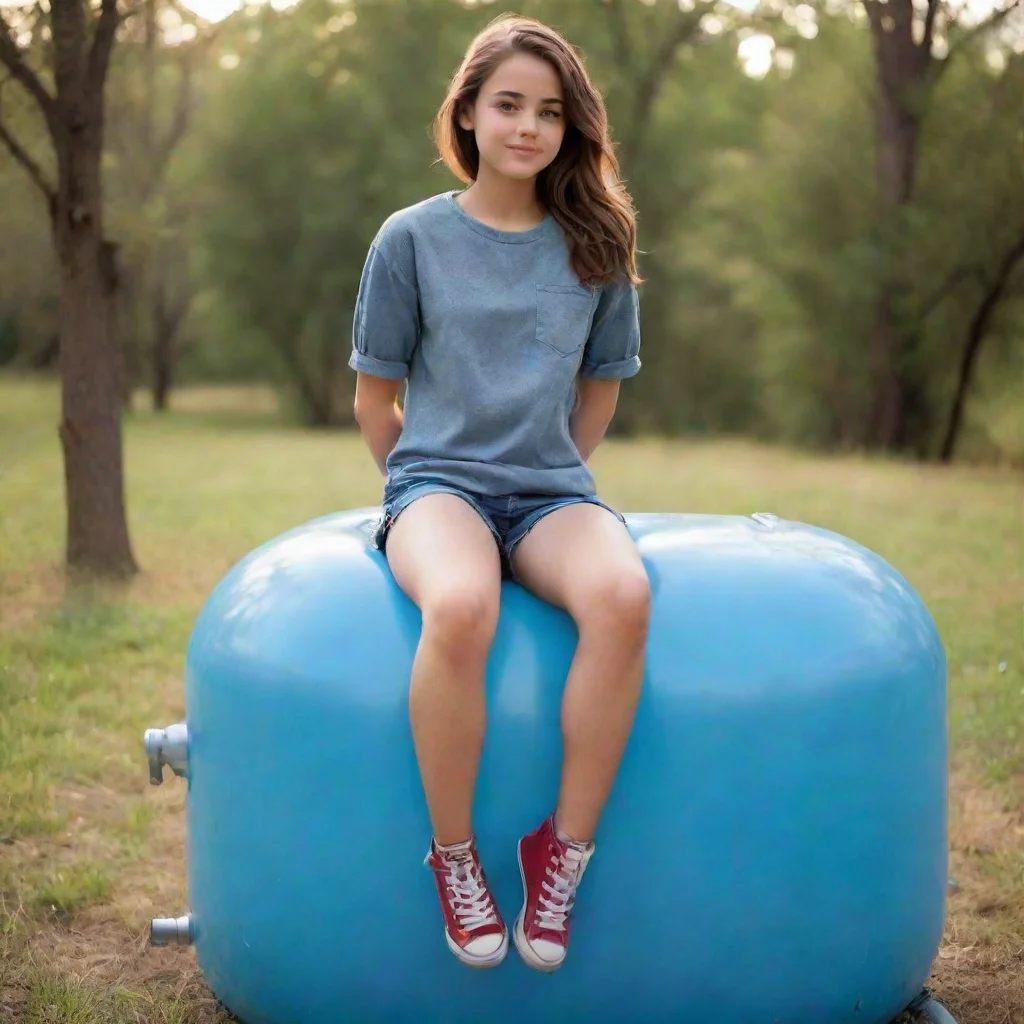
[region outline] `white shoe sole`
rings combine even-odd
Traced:
[[[481,969],[491,968],[499,965],[505,959],[508,949],[508,934],[506,930],[502,937],[501,945],[491,954],[485,957],[473,957],[452,941],[445,928],[444,933],[446,941],[451,951],[461,963],[472,968]]]
[[[531,948],[525,934],[524,925],[527,897],[527,889],[525,875],[521,855],[521,840],[517,845],[517,856],[521,877],[523,892],[523,906],[516,918],[513,936],[515,946],[520,956],[527,965],[535,970],[546,973],[551,973],[555,971],[564,963],[565,954],[560,960],[553,962],[542,959]]]

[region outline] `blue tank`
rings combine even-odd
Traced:
[[[186,655],[186,722],[150,743],[152,769],[168,763],[187,778],[189,915],[177,922],[179,941],[193,941],[205,976],[217,996],[247,1024],[321,1024],[337,1022],[582,1020],[711,1024],[887,1024],[921,992],[943,932],[947,870],[946,660],[933,620],[908,582],[873,552],[833,532],[768,516],[628,515],[650,577],[654,600],[646,680],[633,734],[581,889],[570,953],[562,969],[550,977],[526,969],[513,949],[498,969],[477,972],[459,964],[446,947],[433,881],[423,864],[430,832],[408,724],[407,685],[421,623],[370,541],[377,509],[362,509],[313,521],[270,541],[237,564],[217,586],[199,616]],[[475,818],[481,856],[506,921],[513,921],[522,900],[515,841],[554,807],[560,759],[559,702],[577,633],[565,614],[507,582],[488,674],[489,730],[482,761]]]

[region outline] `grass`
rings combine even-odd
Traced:
[[[219,576],[253,546],[304,520],[339,509],[378,502],[380,479],[358,436],[304,431],[284,424],[266,393],[232,389],[199,389],[179,394],[169,413],[133,412],[124,423],[130,533],[143,572],[128,585],[67,589],[60,570],[64,522],[57,391],[48,383],[0,378],[0,1021],[57,1024],[135,1021],[206,1024],[227,1020],[199,976],[191,950],[148,948],[148,920],[185,907],[182,785],[150,789],[141,744],[142,729],[183,717],[182,659],[194,616]],[[951,824],[952,872],[949,924],[930,984],[963,1024],[1024,1023],[1024,647],[1022,643],[1024,475],[1008,469],[922,466],[856,457],[828,459],[748,443],[643,441],[602,445],[594,464],[605,495],[621,508],[748,513],[761,510],[830,527],[873,548],[894,563],[924,596],[939,624],[949,653],[953,750]]]

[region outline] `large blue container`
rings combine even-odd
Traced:
[[[947,773],[946,668],[943,648],[929,613],[908,583],[884,560],[835,533],[766,516],[742,517],[644,514],[627,517],[653,584],[654,604],[647,674],[635,728],[579,899],[572,946],[565,966],[551,977],[527,970],[513,950],[495,971],[462,967],[446,948],[432,879],[422,863],[430,833],[408,725],[407,684],[419,630],[419,613],[397,588],[370,537],[377,510],[364,509],[311,522],[269,542],[234,567],[215,590],[197,621],[187,657],[188,871],[193,934],[201,968],[216,994],[248,1024],[324,1024],[343,1021],[680,1021],[696,1024],[885,1024],[920,992],[940,940],[945,912]],[[488,671],[489,730],[479,781],[476,821],[482,858],[507,921],[514,920],[521,898],[515,841],[554,807],[560,758],[559,701],[577,635],[569,617],[509,583]]]

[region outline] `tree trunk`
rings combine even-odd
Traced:
[[[121,358],[112,323],[118,285],[115,247],[103,237],[101,169],[102,135],[102,97],[84,96],[78,104],[68,103],[63,111],[60,137],[56,140],[59,185],[53,208],[53,232],[60,273],[60,300],[62,419],[59,431],[64,453],[67,516],[66,561],[70,570],[117,577],[131,576],[137,569],[129,539],[125,509],[121,425]]]
[[[120,349],[120,389],[123,412],[130,413],[133,408],[134,392],[142,374],[142,347],[139,336],[140,330],[138,312],[138,279],[135,271],[122,260],[118,267],[117,296],[114,306],[114,321],[111,332],[116,335]]]
[[[881,285],[881,293],[877,298],[869,352],[873,389],[865,440],[869,447],[889,450],[895,447],[902,432],[902,390],[897,365],[899,338],[891,303],[892,287],[886,282]]]
[[[932,29],[938,0],[930,0],[928,16],[920,43],[914,39],[914,0],[894,0],[884,4],[871,0],[865,3],[872,31],[877,81],[875,117],[876,131],[876,172],[880,229],[887,234],[886,255],[875,307],[874,325],[869,343],[869,359],[874,387],[865,437],[868,446],[888,450],[904,447],[908,439],[907,398],[914,391],[907,340],[896,315],[896,300],[902,288],[900,267],[905,211],[913,196],[916,173],[918,144],[931,64]]]
[[[120,416],[121,360],[113,333],[118,282],[115,247],[104,236],[102,177],[106,77],[120,19],[116,0],[100,0],[98,9],[79,0],[49,0],[49,26],[53,92],[31,68],[12,29],[0,13],[0,62],[33,100],[44,118],[53,148],[57,173],[55,184],[0,120],[0,140],[18,161],[45,198],[59,270],[59,361],[62,401],[60,435],[64,455],[66,526],[66,568],[72,572],[122,577],[136,572],[125,515]]]
[[[173,338],[163,333],[158,333],[154,341],[152,388],[152,400],[154,411],[163,412],[167,410],[173,381]]]
[[[169,299],[167,282],[161,278],[154,287],[151,302],[150,316],[153,344],[151,385],[153,409],[160,412],[166,411],[182,347],[178,342],[179,331],[190,304],[190,298],[186,291],[174,299]],[[168,273],[165,267],[161,273]]]

